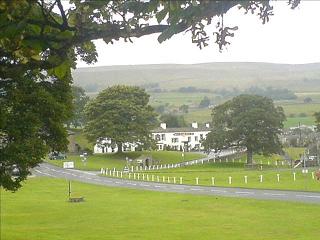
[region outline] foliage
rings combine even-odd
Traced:
[[[210,90],[208,89],[202,89],[191,86],[187,87],[182,87],[176,90],[172,90],[175,91],[183,93],[210,93]]]
[[[85,122],[84,115],[84,108],[88,101],[89,101],[89,97],[86,94],[84,89],[80,87],[76,86],[72,86],[72,90],[73,100],[72,102],[73,106],[73,115],[71,121],[69,121],[69,124],[73,124],[71,125],[76,128],[79,127],[83,126]]]
[[[206,95],[200,102],[199,107],[201,108],[205,108],[209,106],[210,104],[210,100]]]
[[[263,96],[270,98],[274,100],[290,100],[297,99],[297,96],[291,91],[287,89],[283,89],[270,87],[263,88],[257,87],[250,87],[250,88],[243,90],[243,91],[236,88],[231,89],[233,90],[221,89],[214,91],[214,93],[218,94],[225,98],[228,98],[236,96],[243,94],[249,94]]]
[[[317,130],[320,131],[320,112],[316,112],[314,115],[314,116],[316,120],[315,121],[317,126]]]
[[[314,100],[310,97],[305,97],[307,98],[304,98],[303,102],[304,100],[304,103],[310,103]]]
[[[118,151],[122,151],[122,144],[127,143],[139,143],[139,145],[149,145],[152,141],[150,132],[156,123],[156,114],[148,103],[149,103],[149,95],[142,89],[138,87],[118,85],[110,87],[99,93],[96,99],[90,101],[85,108],[85,113],[87,122],[84,129],[89,141],[94,142],[99,141],[100,145],[118,146]],[[105,138],[110,139],[111,143],[104,143]]]
[[[264,24],[273,13],[269,1],[193,1],[189,0],[179,1],[128,1],[124,0],[116,1],[80,1],[70,0],[71,5],[64,6],[61,0],[52,1],[33,0],[0,1],[0,91],[1,96],[0,119],[0,126],[1,186],[14,190],[19,187],[19,182],[26,178],[30,168],[39,163],[49,149],[62,150],[66,148],[66,132],[63,125],[70,118],[71,94],[70,86],[72,82],[70,69],[75,67],[77,58],[89,63],[96,63],[97,53],[93,40],[102,38],[107,44],[122,39],[129,42],[133,38],[160,32],[158,40],[162,42],[181,32],[190,31],[192,35],[192,41],[200,47],[206,46],[209,39],[204,29],[204,23],[210,24],[215,16],[220,17],[219,25],[215,31],[216,41],[220,49],[228,43],[226,39],[233,36],[232,31],[237,28],[224,26],[222,17],[227,11],[235,6],[243,8],[246,12],[259,13],[259,17]],[[17,164],[21,175],[13,181],[9,170],[13,164]],[[291,6],[295,7],[297,1],[290,1]],[[153,24],[155,17],[158,23]]]
[[[181,112],[186,114],[186,112],[187,114],[189,110],[189,106],[185,104],[184,104],[179,107],[179,111],[181,111]]]
[[[207,136],[204,145],[207,150],[213,149],[217,150],[229,148],[230,147],[243,148],[247,148],[247,163],[252,165],[252,154],[257,153],[268,154],[281,152],[281,144],[278,136],[281,132],[285,118],[282,107],[275,107],[271,99],[254,95],[241,95],[216,107],[212,111],[212,123],[214,127],[212,131]]]
[[[185,120],[183,116],[182,115],[178,115],[170,113],[169,114],[165,114],[160,116],[160,120],[168,125],[167,126],[167,127],[174,128],[186,127],[187,125]]]

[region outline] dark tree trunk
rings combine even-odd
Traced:
[[[123,152],[122,149],[122,143],[117,143],[118,151],[118,153],[122,153]]]
[[[249,150],[248,148],[247,153],[247,165],[252,165],[253,161],[253,154],[252,150]]]

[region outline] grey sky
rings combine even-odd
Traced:
[[[122,41],[107,45],[100,40],[96,41],[99,57],[99,61],[93,66],[116,65],[151,64],[168,63],[188,64],[190,63],[236,61],[259,62],[288,63],[298,64],[301,63],[320,62],[320,32],[319,28],[320,18],[320,1],[303,1],[297,9],[291,10],[287,5],[287,1],[273,2],[275,15],[271,17],[269,23],[263,25],[258,17],[250,14],[244,16],[243,12],[236,9],[231,10],[225,18],[225,24],[231,26],[238,25],[239,29],[235,34],[235,38],[230,38],[232,44],[220,54],[212,36],[209,46],[201,50],[198,49],[196,45],[191,43],[191,39],[189,34],[181,34],[161,44],[157,42],[157,34],[150,36],[146,36],[139,39],[134,39],[134,43],[125,43]],[[79,62],[78,67],[83,67],[88,66],[84,63]]]

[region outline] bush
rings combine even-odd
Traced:
[[[305,113],[301,113],[300,112],[299,117],[307,117],[307,114]]]

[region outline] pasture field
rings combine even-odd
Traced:
[[[180,183],[180,177],[182,177],[182,184],[193,185],[211,186],[234,187],[254,188],[263,189],[295,190],[310,191],[320,191],[320,181],[316,180],[316,178],[311,175],[318,169],[314,168],[310,168],[308,173],[304,174],[302,173],[301,169],[297,169],[293,170],[280,167],[274,169],[264,165],[263,170],[258,170],[246,169],[242,163],[212,163],[208,164],[172,169],[167,169],[157,170],[139,173],[139,180],[143,178],[143,174],[145,175],[144,179],[147,179],[146,174],[148,174],[148,180],[152,179],[152,174],[156,182],[159,176],[159,182],[174,183],[174,179],[178,183]],[[260,182],[260,177],[262,174],[262,182]],[[231,184],[229,181],[229,177],[231,177]],[[133,179],[133,174],[131,174],[131,179]],[[124,178],[128,178],[127,174]],[[245,175],[247,179],[245,183]],[[279,175],[279,183],[278,180],[278,173]],[[294,172],[295,174],[295,181],[294,178]],[[197,182],[197,177],[198,179],[198,185]]]
[[[154,181],[169,183],[210,186],[237,187],[251,188],[270,189],[295,190],[312,191],[320,191],[320,181],[317,180],[315,174],[318,168],[309,168],[309,173],[302,173],[302,168],[293,169],[283,161],[283,158],[278,155],[273,155],[269,157],[258,155],[254,155],[254,161],[258,164],[256,168],[252,169],[245,166],[245,156],[240,157],[240,159],[230,160],[217,160],[214,162],[205,162],[202,164],[184,166],[179,168],[165,168],[147,171],[141,171],[134,174],[124,174],[124,178],[133,180]],[[290,148],[285,150],[292,159],[299,159],[299,155],[304,152],[304,148]]]
[[[121,170],[127,165],[126,158],[127,157],[131,159],[136,159],[141,156],[146,157],[152,157],[152,159],[159,161],[159,164],[177,163],[183,161],[182,157],[181,152],[173,151],[144,151],[142,152],[131,152],[107,154],[100,154],[90,155],[87,157],[87,161],[85,164],[82,160],[79,155],[69,155],[66,161],[74,161],[76,169],[87,170],[93,170],[98,171],[102,168],[115,168]],[[185,153],[184,158],[185,161],[197,159],[204,157],[204,155],[199,153]],[[63,166],[63,160],[46,160],[48,162],[61,167]]]
[[[315,118],[310,116],[308,117],[292,117],[294,118],[287,117],[287,119],[284,123],[284,128],[295,127],[299,126],[299,122],[302,125],[307,125],[312,126],[310,125],[315,125]]]
[[[286,115],[286,116],[290,116],[290,114],[293,114],[297,116],[295,117],[299,117],[299,114],[305,113],[307,116],[313,116],[314,113],[320,111],[320,103],[283,103],[279,103],[280,106],[282,106]]]
[[[116,240],[131,239],[135,240],[168,239],[172,240],[179,239],[198,239],[205,240],[218,239],[251,240],[262,239],[266,240],[283,239],[292,239],[296,240],[317,239],[319,235],[319,224],[317,214],[319,210],[319,204],[305,204],[301,203],[207,196],[146,191],[98,186],[75,182],[72,182],[73,193],[85,197],[85,202],[79,203],[67,203],[67,182],[61,179],[43,178],[34,178],[26,181],[22,189],[15,193],[2,191],[1,198],[2,207],[1,216],[1,239],[28,240],[100,240],[109,239]]]
[[[150,102],[151,105],[156,105],[154,106],[161,105],[169,104],[173,107],[178,107],[184,104],[194,106],[198,106],[201,100],[206,96],[210,98],[215,94],[211,93],[197,93],[199,92],[194,93],[190,93],[172,92],[162,92],[160,93],[151,93]]]

